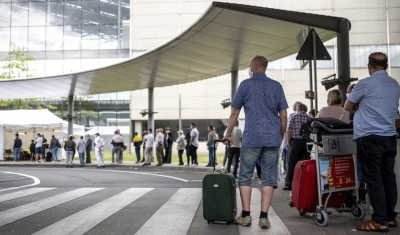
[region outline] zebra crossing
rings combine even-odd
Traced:
[[[17,191],[0,194],[0,234],[33,234],[37,235],[70,234],[124,234],[153,235],[162,234],[173,235],[196,234],[205,234],[209,235],[225,233],[241,235],[248,234],[270,234],[289,235],[289,231],[271,207],[269,215],[272,226],[269,230],[262,230],[257,226],[260,207],[261,194],[259,189],[253,189],[252,211],[253,217],[253,226],[249,228],[240,227],[236,225],[224,226],[216,224],[208,225],[202,217],[202,193],[200,188],[178,188],[174,189],[168,188],[163,189],[157,188],[79,188],[65,189],[36,187]],[[241,207],[239,193],[237,198],[239,207]]]

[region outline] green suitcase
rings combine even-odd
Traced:
[[[206,175],[203,179],[202,185],[203,207],[203,217],[208,223],[216,221],[227,222],[228,224],[233,222],[236,215],[237,208],[236,195],[236,179],[232,174],[228,173],[221,173],[215,172],[215,165],[214,168],[214,173]],[[223,141],[217,140],[218,143]]]

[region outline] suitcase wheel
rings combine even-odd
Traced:
[[[365,211],[363,207],[359,204],[357,204],[352,207],[352,213],[354,217],[360,220],[363,220],[365,216]]]
[[[210,224],[210,222],[211,221],[207,220],[207,223]]]
[[[294,205],[290,200],[289,205],[289,206],[293,208],[294,206]]]
[[[314,220],[320,227],[324,227],[328,224],[329,216],[325,210],[321,210],[319,213],[318,211],[314,213]]]
[[[305,216],[308,212],[309,211],[305,208],[302,208],[302,210],[301,208],[299,212],[300,216]]]

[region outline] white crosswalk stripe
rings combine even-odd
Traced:
[[[252,227],[247,227],[239,226],[239,231],[240,235],[260,235],[264,234],[285,235],[289,235],[291,234],[282,221],[271,206],[268,212],[268,218],[272,226],[268,229],[263,230],[258,226],[259,216],[261,209],[261,193],[259,189],[252,188],[252,192],[251,205],[250,205],[252,220]],[[238,212],[237,216],[241,213],[242,209],[241,205],[239,188],[237,190],[237,202]]]
[[[103,189],[104,188],[81,188],[61,194],[56,197],[53,197],[44,199],[24,205],[19,206],[5,211],[0,212],[0,226],[2,226],[14,222],[18,220],[37,213],[62,204],[67,202],[89,194]]]
[[[62,235],[67,234],[71,235],[76,234],[83,234],[101,222],[136,200],[142,196],[154,189],[151,188],[131,188],[110,198],[103,202],[97,204],[68,217],[34,234],[37,235],[50,235],[55,234]]]
[[[43,192],[54,189],[55,188],[29,188],[31,189],[27,189],[15,192],[4,194],[0,195],[0,202],[3,202],[19,198],[24,197],[35,194]]]
[[[125,210],[121,215],[116,215],[129,205],[134,207],[135,203],[139,203],[138,200],[147,200],[154,197],[154,193],[149,195],[155,188],[130,188],[116,194],[112,194],[105,199],[84,207],[81,210],[78,203],[75,211],[56,221],[46,224],[45,227],[30,228],[29,234],[42,235],[51,235],[55,234],[62,235],[66,234],[73,235],[83,234],[92,230],[99,234],[103,222],[107,224],[106,219],[120,218],[117,216],[125,216],[130,213],[142,213],[139,211],[129,211]],[[202,189],[198,188],[180,188],[169,198],[164,197],[164,204],[155,210],[154,214],[148,214],[148,220],[143,224],[136,224],[136,229],[129,234],[143,235],[152,234],[152,235],[165,234],[181,235],[188,234],[188,231],[193,229],[193,223],[202,198]],[[88,195],[92,193],[97,192],[101,195],[105,193],[104,188],[79,188],[50,197],[33,202],[0,212],[0,231],[4,225],[10,224],[24,218],[49,209]],[[253,223],[251,227],[246,227],[238,226],[235,234],[244,235],[259,235],[263,234],[276,235],[290,235],[289,231],[274,210],[271,207],[268,214],[272,227],[267,230],[261,230],[258,225],[258,216],[260,212],[261,200],[261,193],[259,189],[253,189],[252,196],[251,210],[253,219]],[[33,188],[0,195],[0,203],[7,201],[12,203],[12,200],[39,193],[49,191],[56,188]],[[239,190],[237,196],[238,213],[242,211]],[[204,219],[204,227],[211,231],[211,235],[213,230],[212,226],[219,226],[211,224],[209,226]],[[133,224],[126,224],[128,230]]]
[[[171,234],[178,235],[183,235],[187,234],[194,216],[197,210],[201,200],[202,196],[202,189],[186,188],[188,189],[180,189],[146,222],[136,234],[137,235],[146,235],[150,234],[155,235]],[[172,212],[174,216],[170,216]]]

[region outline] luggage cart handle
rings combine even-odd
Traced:
[[[216,170],[215,166],[216,164],[216,143],[220,143],[219,142],[223,143],[227,142],[228,149],[230,149],[230,142],[229,140],[217,139],[218,140],[214,140],[214,173]]]

